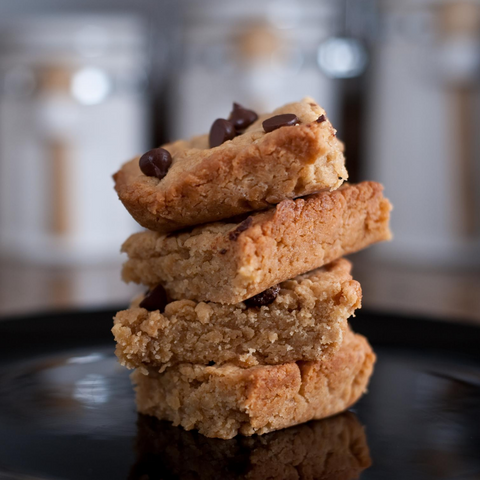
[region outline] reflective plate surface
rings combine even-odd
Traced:
[[[113,354],[114,347],[110,332],[112,312],[78,312],[0,321],[0,479],[130,479],[145,480],[187,478],[192,479],[233,478],[292,479],[480,479],[480,328],[363,312],[352,322],[355,330],[368,336],[379,357],[368,393],[349,413],[262,436],[228,440],[208,439],[136,413],[128,371],[118,365]]]

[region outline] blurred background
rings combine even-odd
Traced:
[[[472,0],[203,0],[105,0],[101,2],[90,0],[1,0],[0,5],[0,317],[54,309],[111,307],[126,304],[139,287],[121,284],[119,246],[137,227],[116,197],[111,176],[124,161],[166,141],[206,132],[214,119],[228,115],[233,100],[261,112],[308,95],[314,97],[326,110],[345,145],[350,181],[380,180],[395,207],[391,223],[396,240],[355,256],[354,275],[363,285],[365,307],[480,322],[480,6],[480,2]]]

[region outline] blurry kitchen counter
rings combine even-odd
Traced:
[[[366,252],[352,256],[353,266],[353,277],[361,283],[363,292],[363,307],[383,311],[394,311],[405,314],[419,315],[441,319],[480,324],[480,270],[462,270],[458,269],[417,267],[408,264],[390,263],[374,260]]]
[[[352,258],[354,265],[353,276],[362,283],[363,295],[363,306],[370,309],[428,316],[476,323],[480,324],[480,271],[460,271],[443,269],[431,270],[396,264],[387,264],[371,259],[366,255],[358,254]],[[104,308],[127,305],[128,301],[143,288],[135,285],[125,285],[120,279],[120,266],[90,266],[63,268],[56,268],[16,264],[3,259],[0,263],[0,317],[52,310],[75,308]]]
[[[77,266],[73,267],[48,267],[44,266],[18,263],[2,259],[0,263],[0,317],[15,315],[30,314],[53,310],[62,310],[76,308],[94,308],[98,309],[126,305],[133,296],[142,289],[136,285],[125,285],[120,278],[120,265]]]

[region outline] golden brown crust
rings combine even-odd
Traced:
[[[151,417],[140,415],[137,422],[138,430],[136,444],[136,462],[128,478],[186,478],[200,480],[210,480],[216,478],[224,480],[242,479],[257,480],[273,479],[278,480],[306,479],[325,480],[351,480],[359,477],[360,473],[371,465],[371,461],[364,429],[352,412],[346,412],[331,418],[312,422],[262,436],[238,437],[230,440],[212,439],[203,436],[194,431],[186,431]]]
[[[211,302],[176,301],[167,305],[163,314],[158,311],[150,312],[138,306],[140,298],[135,301],[133,307],[116,315],[112,331],[116,342],[116,353],[121,363],[129,368],[144,367],[154,367],[161,369],[182,362],[206,365],[213,361],[217,366],[227,362],[244,367],[248,367],[260,364],[276,364],[307,360],[316,360],[337,349],[341,343],[348,324],[347,320],[361,304],[361,285],[351,278],[351,263],[344,259],[340,259],[322,268],[282,283],[280,292],[273,303],[262,307],[247,308],[243,302],[235,305],[224,305]]]
[[[326,264],[344,255],[358,251],[376,242],[390,239],[389,220],[391,205],[383,196],[383,187],[377,182],[364,182],[357,185],[346,185],[333,192],[324,192],[293,200],[285,200],[274,208],[250,215],[250,225],[224,222],[205,225],[195,228],[191,231],[168,235],[148,231],[132,235],[121,248],[129,257],[123,268],[123,280],[153,286],[161,282],[173,299],[187,299],[232,304],[238,303],[288,279]]]
[[[180,364],[161,373],[151,370],[147,376],[137,370],[131,375],[136,386],[138,411],[182,426],[187,430],[198,429],[204,436],[228,439],[238,434],[247,435],[262,434],[315,419],[329,417],[346,409],[358,400],[365,390],[373,369],[375,355],[365,338],[348,331],[340,350],[321,361],[292,363],[274,366],[258,366],[244,369],[227,364],[219,367],[188,364]]]
[[[139,156],[128,162],[114,175],[115,187],[120,199],[135,219],[144,227],[161,232],[168,232],[190,226],[219,220],[252,211],[265,209],[285,199],[302,196],[325,189],[337,189],[348,176],[344,165],[343,146],[335,136],[335,131],[329,121],[317,123],[316,119],[326,112],[311,99],[307,98],[302,101],[286,105],[269,114],[263,115],[241,135],[213,149],[208,149],[208,135],[193,138],[189,141],[179,141],[162,146],[172,154],[173,163],[166,177],[161,180],[145,176],[140,170],[138,164]],[[286,112],[296,114],[301,121],[300,125],[281,128],[267,134],[263,131],[262,122],[270,116]]]

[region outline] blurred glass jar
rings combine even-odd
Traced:
[[[0,26],[0,255],[53,264],[120,261],[119,246],[136,225],[116,197],[111,177],[122,162],[146,149],[149,126],[147,122],[145,90],[147,71],[145,28],[138,19],[125,16],[48,16],[16,20]]]
[[[184,37],[180,68],[174,79],[174,95],[171,99],[173,120],[172,137],[179,138],[204,132],[217,117],[225,118],[230,113],[233,100],[261,112],[267,112],[285,103],[298,100],[306,96],[312,96],[325,108],[334,125],[339,120],[339,90],[335,80],[322,71],[319,58],[319,48],[323,41],[338,32],[340,2],[303,0],[295,2],[282,0],[230,2],[218,0],[209,0],[200,2],[190,1],[185,11]]]
[[[368,176],[385,183],[386,193],[394,205],[392,224],[395,240],[372,250],[372,254],[412,264],[433,266],[480,266],[480,145],[478,131],[478,121],[480,112],[480,5],[474,1],[392,1],[383,2],[382,35],[373,46],[369,100]]]

